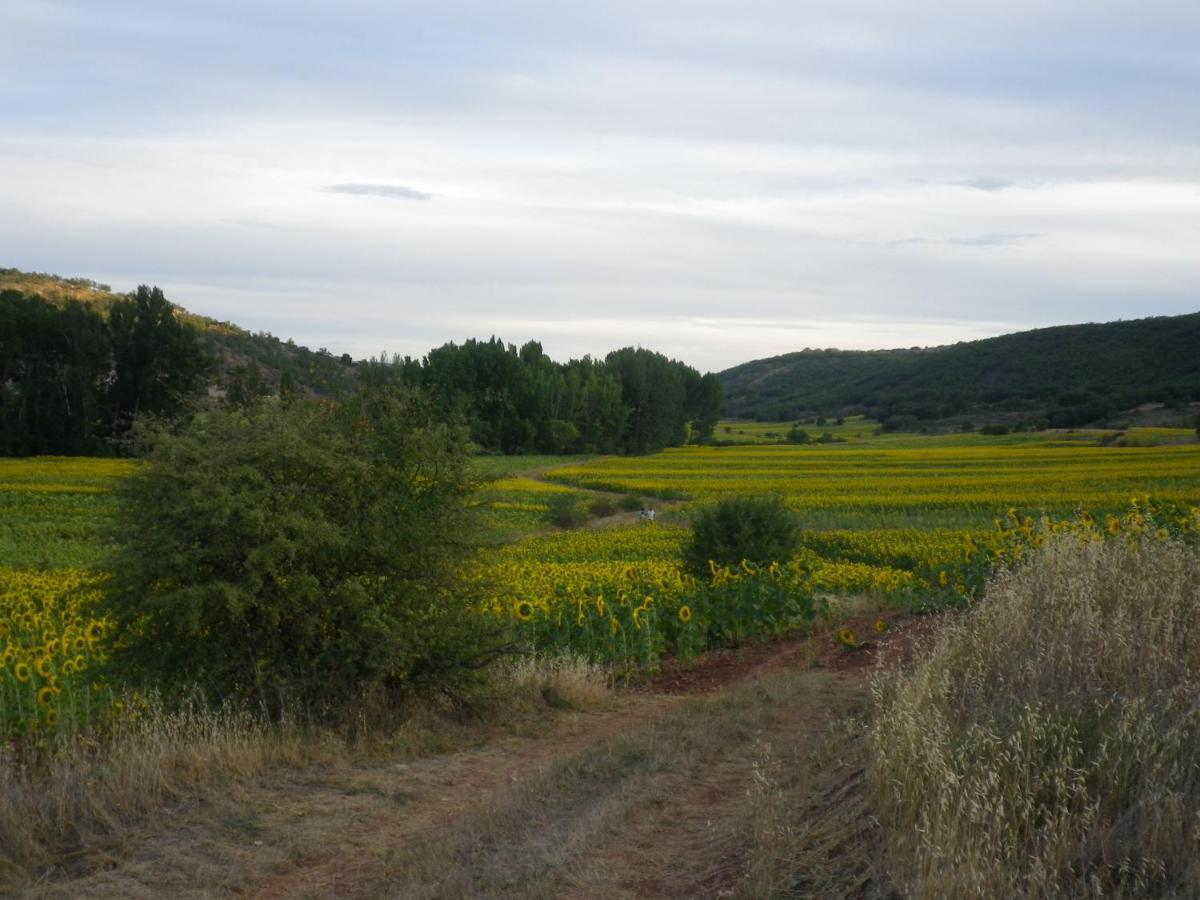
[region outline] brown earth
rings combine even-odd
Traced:
[[[116,845],[87,853],[71,877],[60,870],[26,892],[33,897],[199,897],[304,898],[527,896],[568,898],[733,896],[744,872],[755,811],[751,788],[757,762],[784,747],[792,765],[801,765],[832,719],[864,703],[868,674],[887,647],[908,656],[913,635],[929,629],[928,620],[892,620],[876,635],[873,617],[845,624],[873,642],[857,652],[839,646],[833,630],[708,654],[700,663],[670,665],[654,678],[618,691],[611,707],[596,711],[561,711],[530,725],[501,729],[481,746],[409,761],[381,759],[279,771],[233,786],[221,799],[183,801]]]

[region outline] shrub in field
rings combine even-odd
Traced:
[[[588,513],[579,495],[573,494],[556,494],[549,497],[547,501],[547,515],[551,523],[560,528],[571,528],[578,527],[586,522]]]
[[[601,495],[594,498],[589,504],[589,513],[594,517],[604,517],[613,515],[619,510],[616,501],[611,497],[605,495]]]
[[[702,579],[710,574],[710,562],[719,566],[736,566],[745,561],[758,565],[768,565],[773,562],[786,563],[794,554],[800,538],[800,528],[795,516],[781,499],[767,495],[744,495],[725,498],[714,505],[702,509],[694,518],[692,540],[683,550],[685,569]]]
[[[331,712],[348,699],[366,692],[393,694],[427,686],[450,687],[486,654],[491,636],[472,613],[472,599],[458,587],[457,573],[471,548],[468,497],[472,488],[465,431],[439,423],[424,401],[412,393],[381,389],[334,403],[264,403],[249,409],[205,410],[179,430],[152,429],[145,436],[151,447],[144,465],[121,486],[104,606],[113,624],[114,667],[121,677],[174,690],[195,682],[213,698],[246,697],[277,713],[288,702]]]
[[[973,612],[944,626],[925,661],[905,677],[877,681],[879,712],[873,735],[872,798],[889,843],[890,871],[907,897],[1128,897],[1200,895],[1200,858],[1196,853],[1196,811],[1200,804],[1200,617],[1200,553],[1131,513],[1135,534],[1113,519],[1107,541],[1087,528],[1048,535],[1019,568],[997,577]]]
[[[625,511],[634,512],[644,508],[645,502],[640,495],[631,493],[623,495],[618,501],[619,508]]]

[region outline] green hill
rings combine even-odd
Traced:
[[[281,381],[286,379],[308,393],[325,395],[338,392],[353,383],[354,373],[349,356],[336,357],[323,349],[315,351],[264,332],[250,332],[231,323],[193,314],[175,304],[180,320],[196,329],[202,347],[216,359],[217,367],[216,390],[244,389],[248,379],[253,389],[278,393]],[[106,315],[114,302],[122,297],[108,286],[85,278],[69,278],[43,273],[29,273],[11,268],[0,268],[0,294],[39,297],[59,307],[75,300]]]
[[[810,350],[749,362],[719,373],[729,417],[776,421],[864,412],[896,428],[934,422],[1046,420],[1051,426],[1072,427],[1108,419],[1147,403],[1162,403],[1186,418],[1188,402],[1200,400],[1200,313],[1186,315],[1046,328],[935,348],[874,351]]]

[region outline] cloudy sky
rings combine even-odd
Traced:
[[[154,282],[191,310],[362,358],[383,351],[419,355],[443,341],[495,335],[517,343],[536,337],[558,359],[640,343],[709,370],[805,347],[928,346],[1042,325],[1194,312],[1200,300],[1200,4],[1157,0],[854,2],[479,0],[306,2],[302,0],[5,0],[0,7],[0,265],[96,278],[121,289]]]

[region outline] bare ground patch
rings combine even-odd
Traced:
[[[598,712],[563,711],[492,729],[482,746],[420,758],[380,754],[270,772],[228,787],[225,793],[177,804],[105,846],[90,847],[39,882],[21,886],[29,897],[446,897],[643,897],[766,896],[753,885],[790,885],[800,861],[791,822],[800,811],[828,833],[802,836],[826,863],[842,858],[851,881],[862,868],[856,774],[845,767],[830,723],[842,720],[864,702],[867,673],[887,646],[904,656],[912,634],[928,625],[896,621],[873,645],[855,654],[838,647],[831,631],[707,655],[701,662],[673,667]],[[851,816],[821,822],[814,814],[823,793]],[[775,840],[790,849],[788,859],[773,860]],[[808,775],[820,769],[834,781],[813,781]]]

